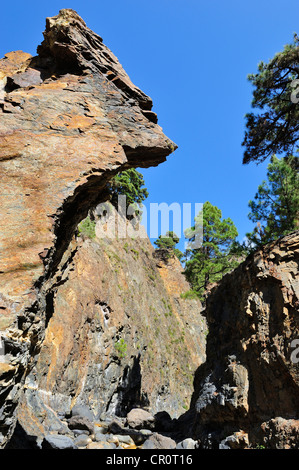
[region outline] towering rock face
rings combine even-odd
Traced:
[[[99,421],[103,415],[124,417],[134,407],[148,408],[153,414],[166,410],[173,419],[184,413],[189,406],[192,394],[194,372],[205,359],[205,341],[206,329],[205,320],[200,314],[200,303],[196,300],[182,299],[180,295],[190,288],[181,272],[182,268],[177,258],[172,257],[165,262],[156,258],[152,246],[144,231],[142,239],[132,229],[130,238],[89,238],[83,235],[74,238],[69,250],[72,254],[64,270],[56,274],[55,294],[51,302],[53,311],[46,329],[46,335],[35,366],[27,376],[17,412],[18,428],[40,440],[51,431],[61,429],[61,423],[57,416],[68,415],[75,404],[87,405]]]
[[[192,402],[192,410],[195,414],[194,435],[201,440],[202,447],[230,448],[263,446],[267,448],[298,448],[299,406],[299,232],[295,232],[267,246],[250,257],[233,272],[225,276],[218,286],[210,294],[204,314],[207,318],[209,333],[207,339],[207,362],[196,371],[195,391]]]
[[[0,212],[1,221],[0,244],[0,332],[6,355],[0,365],[0,429],[2,438],[9,436],[14,424],[13,415],[25,377],[36,360],[53,313],[55,295],[78,248],[73,248],[73,236],[78,223],[85,217],[90,208],[107,199],[106,183],[117,171],[131,167],[147,167],[161,163],[176,147],[163,133],[153,112],[151,99],[134,86],[116,58],[97,35],[87,28],[83,20],[72,10],[62,10],[57,17],[47,19],[44,41],[38,48],[38,56],[34,57],[20,51],[8,53],[0,62],[0,161],[1,171]],[[81,261],[76,257],[78,270],[91,248],[87,245],[80,251]],[[95,300],[91,315],[100,315],[101,305]],[[58,304],[70,301],[60,287]],[[61,328],[53,345],[63,341]]]
[[[154,123],[151,100],[133,85],[113,54],[103,44],[101,38],[88,29],[79,16],[71,10],[62,10],[57,17],[47,19],[44,43],[38,48],[39,56],[32,58],[21,52],[7,54],[0,64],[2,88],[0,136],[1,186],[1,225],[1,282],[2,306],[5,311],[1,324],[1,328],[10,326],[15,320],[15,314],[23,310],[25,302],[31,305],[34,294],[33,284],[47,273],[48,277],[56,268],[77,224],[86,214],[91,205],[105,199],[105,183],[112,173],[130,166],[150,166],[163,162],[168,154],[175,148],[174,144],[164,136],[160,127]]]
[[[154,251],[147,237],[122,218],[128,237],[102,235],[78,230],[78,224],[101,202],[108,199],[107,181],[121,169],[159,165],[176,147],[158,126],[151,99],[134,86],[114,55],[73,10],[62,10],[57,17],[47,19],[44,39],[35,57],[20,51],[8,53],[0,62],[0,166],[1,170],[0,213],[1,218],[0,247],[0,447],[17,447],[21,440],[25,447],[36,446],[47,433],[68,434],[69,428],[64,419],[75,405],[87,405],[96,420],[109,415],[123,417],[132,407],[141,406],[155,413],[164,410],[177,419],[176,426],[199,441],[202,448],[232,448],[245,447],[298,448],[299,411],[299,232],[295,232],[261,249],[224,278],[211,292],[204,313],[198,300],[181,298],[181,294],[189,289],[176,258],[164,258]],[[184,414],[193,392],[190,410]],[[206,347],[206,319],[209,329]]]

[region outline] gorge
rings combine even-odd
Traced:
[[[292,342],[299,337],[299,231],[295,232],[268,245],[251,255],[212,289],[204,308],[198,299],[182,296],[189,288],[177,257],[165,258],[154,250],[147,236],[118,237],[91,237],[78,230],[79,224],[90,214],[98,220],[96,207],[110,199],[106,183],[122,169],[158,166],[178,147],[162,132],[150,98],[134,85],[115,56],[74,10],[64,9],[55,17],[47,18],[43,41],[34,57],[22,51],[8,52],[0,62],[0,160],[1,174],[0,213],[2,221],[0,235],[0,333],[3,352],[0,356],[0,444],[3,449],[34,448],[219,448],[298,448],[298,363],[292,361]],[[122,219],[126,227],[131,221]]]

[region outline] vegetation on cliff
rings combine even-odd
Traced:
[[[158,249],[162,250],[166,250],[170,256],[174,255],[180,260],[184,257],[183,253],[175,246],[179,243],[180,240],[178,236],[172,231],[167,231],[165,235],[164,236],[160,235],[156,241],[154,243]]]
[[[268,63],[260,62],[257,73],[248,75],[248,79],[254,85],[252,107],[260,111],[246,113],[246,130],[243,145],[245,149],[243,163],[256,162],[261,162],[275,154],[292,155],[298,147],[299,129],[298,85],[299,71],[299,40],[295,34],[293,43],[286,45],[282,52],[276,54]]]
[[[299,38],[295,33],[293,42],[285,46],[283,50],[275,55],[268,63],[260,62],[257,74],[249,74],[248,78],[254,87],[252,103],[252,107],[259,110],[258,112],[251,112],[246,115],[246,128],[244,140],[242,144],[245,148],[243,163],[255,162],[259,163],[270,157],[270,162],[267,168],[267,174],[268,182],[264,181],[260,184],[253,200],[249,201],[250,212],[248,216],[256,225],[252,232],[246,234],[249,242],[249,247],[253,249],[287,234],[298,228],[299,216],[299,159],[295,155],[298,150],[299,128],[298,88],[299,80]],[[277,158],[276,154],[282,154],[282,159]]]
[[[95,230],[96,222],[93,220],[88,216],[86,218],[82,220],[78,226],[78,234],[81,235],[86,236],[86,237],[91,239],[95,238],[96,234]]]
[[[267,173],[268,182],[263,181],[259,187],[254,199],[249,202],[249,206],[251,210],[248,218],[257,224],[252,232],[247,234],[247,238],[252,246],[256,247],[262,244],[267,243],[291,232],[298,226],[299,190],[298,157],[292,157],[279,159],[275,156],[273,156],[269,165]]]
[[[126,212],[130,206],[130,215],[134,215],[133,213],[135,210],[135,215],[141,216],[142,213],[141,208],[143,202],[148,196],[148,192],[144,185],[145,184],[144,180],[143,175],[134,168],[132,168],[127,170],[119,172],[109,183],[109,187],[111,202],[115,208],[118,208],[119,200],[119,196],[124,195],[126,198]]]

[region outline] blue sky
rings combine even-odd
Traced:
[[[265,177],[267,163],[242,165],[243,149],[241,145],[244,135],[244,114],[250,110],[252,88],[247,79],[247,74],[256,72],[258,63],[262,60],[267,61],[287,43],[291,42],[295,31],[299,33],[299,0],[287,0],[283,2],[276,0],[205,0],[116,0],[112,2],[97,0],[74,1],[26,2],[17,0],[11,4],[5,1],[1,7],[0,30],[0,57],[12,50],[21,49],[34,55],[38,44],[42,41],[42,32],[45,28],[45,17],[56,15],[61,8],[73,8],[80,14],[90,28],[103,37],[104,43],[114,52],[134,83],[153,99],[155,112],[166,135],[178,144],[178,150],[158,167],[142,171],[150,195],[146,203],[202,203],[208,200],[222,210],[223,217],[231,217],[238,229],[240,241],[253,227],[247,216],[249,199],[253,198],[258,186]]]

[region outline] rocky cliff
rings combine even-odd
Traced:
[[[51,316],[47,317],[46,333],[36,364],[27,375],[17,411],[18,425],[29,436],[36,436],[40,440],[51,431],[64,429],[58,416],[69,416],[72,408],[80,404],[88,407],[98,421],[110,416],[125,417],[130,410],[136,406],[148,409],[154,414],[166,410],[173,419],[188,410],[193,388],[193,378],[196,368],[205,360],[205,319],[200,316],[200,301],[183,299],[179,296],[189,288],[182,274],[181,264],[176,257],[169,258],[166,263],[158,258],[145,232],[141,239],[131,226],[133,236],[124,238],[101,238],[84,235],[84,231],[72,240],[67,258],[69,264],[55,274],[55,292],[51,301]]]
[[[209,333],[207,337],[207,361],[197,371],[191,409],[194,421],[193,436],[199,439],[203,448],[255,448],[259,447],[272,448],[298,448],[299,410],[299,268],[299,232],[295,232],[265,247],[249,257],[233,272],[225,276],[218,286],[214,288],[208,298],[204,314],[207,320]]]
[[[44,39],[35,58],[21,51],[8,53],[0,62],[0,163],[1,169],[0,214],[2,223],[0,235],[0,447],[13,448],[151,448],[298,448],[299,326],[298,322],[299,292],[299,232],[294,233],[266,246],[250,256],[210,291],[204,312],[199,301],[181,297],[189,289],[178,260],[153,249],[149,240],[139,227],[120,216],[127,235],[105,231],[109,223],[99,215],[99,204],[109,199],[107,183],[118,171],[132,167],[148,167],[162,163],[177,146],[164,135],[152,107],[152,100],[133,84],[114,55],[73,10],[62,10],[56,17],[47,19]],[[118,215],[108,204],[110,217]]]
[[[31,424],[43,432],[45,407],[49,409],[49,414],[67,410],[77,400],[87,400],[94,412],[117,411],[121,416],[132,403],[151,404],[158,411],[163,404],[175,413],[188,404],[192,370],[203,359],[204,347],[197,347],[198,334],[202,334],[195,324],[199,305],[181,300],[178,295],[184,282],[178,265],[157,268],[148,239],[142,243],[81,240],[76,236],[78,225],[91,209],[108,198],[107,183],[114,174],[129,167],[149,167],[163,162],[176,147],[163,133],[152,110],[152,100],[133,84],[114,55],[74,11],[68,9],[47,20],[44,39],[35,58],[21,51],[7,53],[0,63],[0,154],[1,176],[0,207],[1,224],[0,243],[0,330],[2,351],[0,369],[0,433],[2,445],[11,437],[16,421],[16,408],[19,404],[18,416],[30,434]],[[174,384],[179,376],[181,384],[175,393]],[[192,335],[186,327],[188,323],[194,327]]]

